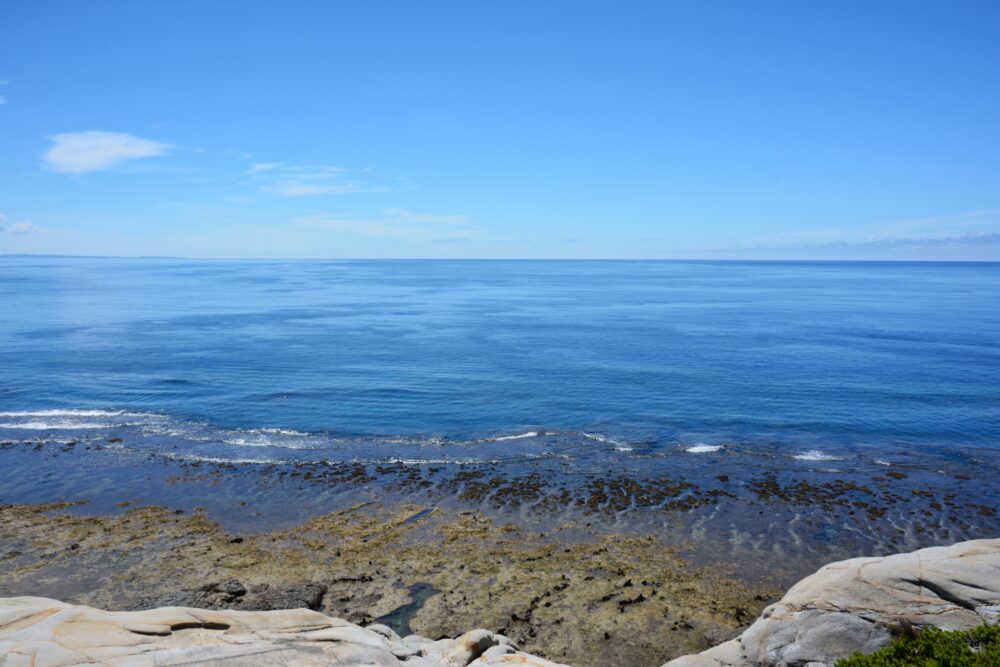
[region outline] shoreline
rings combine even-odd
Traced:
[[[502,523],[510,519],[543,532],[569,522],[606,532],[638,536],[656,535],[695,563],[731,568],[732,575],[784,588],[826,562],[868,554],[887,554],[1000,534],[1000,489],[988,482],[994,464],[971,456],[966,460],[888,466],[850,462],[795,461],[793,466],[764,456],[747,457],[730,449],[668,458],[635,459],[627,466],[583,466],[554,457],[502,463],[417,464],[331,460],[260,464],[237,461],[178,460],[160,453],[161,442],[144,440],[139,433],[94,430],[75,439],[39,434],[18,440],[0,440],[0,466],[7,471],[0,503],[25,504],[87,500],[88,504],[67,510],[84,514],[112,514],[121,511],[121,503],[168,506],[190,512],[200,510],[232,532],[247,533],[284,530],[363,502],[419,505],[454,512],[473,510]]]
[[[0,596],[36,595],[97,607],[127,610],[174,606],[244,610],[307,607],[363,625],[377,622],[432,638],[455,637],[476,626],[506,635],[531,654],[584,667],[615,663],[651,667],[732,637],[778,595],[777,590],[750,587],[709,566],[696,566],[682,558],[677,550],[657,538],[596,532],[581,525],[565,525],[543,535],[511,522],[499,523],[477,511],[454,512],[432,507],[367,504],[317,517],[291,529],[234,536],[204,515],[159,507],[130,507],[117,515],[80,516],[68,504],[0,506]]]
[[[340,664],[344,659],[351,664],[435,666],[533,665],[539,667],[570,667],[527,652],[503,632],[481,628],[435,639],[414,633],[408,622],[401,626],[388,617],[356,623],[315,611],[322,608],[328,587],[313,584],[313,602],[302,603],[292,590],[279,594],[260,583],[249,592],[234,578],[169,600],[169,606],[140,611],[108,611],[37,596],[0,597],[0,652],[19,663],[27,661],[56,665],[132,662],[182,664]],[[878,653],[877,664],[909,664],[900,640],[906,636],[921,638],[926,631],[947,632],[951,643],[924,643],[922,647],[947,660],[996,650],[996,625],[1000,619],[1000,539],[980,539],[881,557],[863,557],[829,563],[797,583],[734,638],[722,641],[704,634],[711,648],[672,659],[662,667],[752,667],[802,664],[830,667],[843,658]],[[592,650],[575,667],[626,659],[629,665],[645,665],[648,656],[612,649],[595,658]],[[421,606],[443,590],[422,597],[410,592],[416,599],[399,610]],[[211,605],[190,598],[190,593],[216,595]],[[402,518],[403,524],[433,515],[433,510]],[[564,575],[556,591],[568,590],[570,578]],[[539,601],[551,594],[534,597],[526,622]],[[643,601],[642,597],[618,602],[620,607]],[[560,650],[558,645],[540,645],[550,653]],[[634,632],[622,640],[635,642]]]
[[[580,667],[614,664],[651,667],[733,638],[786,588],[826,563],[862,555],[882,555],[998,534],[1000,490],[978,480],[972,460],[941,469],[911,465],[851,467],[828,461],[799,461],[789,466],[723,449],[673,459],[690,467],[643,471],[639,462],[628,468],[567,472],[557,457],[516,464],[414,465],[349,461],[304,461],[281,464],[178,460],[150,451],[138,432],[96,430],[74,440],[45,436],[0,442],[0,462],[10,482],[0,492],[0,597],[39,596],[106,609],[131,610],[173,606],[239,610],[307,607],[361,625],[384,623],[403,637],[411,631],[431,639],[457,636],[477,626],[508,637],[529,653]]]

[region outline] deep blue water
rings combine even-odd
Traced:
[[[89,409],[150,413],[184,424],[226,429],[286,429],[312,434],[469,440],[546,431],[584,433],[654,449],[688,444],[765,443],[800,452],[882,444],[941,447],[1000,447],[1000,264],[531,261],[222,261],[6,257],[0,260],[0,411],[7,413]],[[5,415],[0,423],[72,428],[95,418],[54,412],[42,415]]]
[[[519,513],[523,517],[599,517],[603,526],[638,525],[720,554],[719,541],[741,553],[787,554],[803,572],[834,556],[882,553],[997,534],[1000,516],[1000,264],[687,262],[217,261],[0,257],[0,503],[88,499],[90,511],[113,510],[122,499],[206,510],[245,529],[288,523],[368,499],[448,503]]]

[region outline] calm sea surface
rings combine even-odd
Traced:
[[[911,477],[961,469],[988,494],[1000,475],[1000,264],[536,261],[219,261],[0,257],[0,437],[14,453],[19,443],[98,442],[106,449],[186,461],[220,461],[246,465],[330,462],[431,466],[431,477],[442,467],[480,465],[539,472],[548,480],[621,472],[637,477],[669,474],[689,479],[753,469],[869,475],[893,467]],[[33,473],[41,464],[11,452],[0,500],[38,499],[42,483]],[[48,493],[71,478],[69,464],[47,463]],[[80,495],[94,478],[73,465]]]
[[[773,438],[791,449],[886,443],[1000,446],[1000,264],[612,262],[202,261],[158,259],[42,259],[17,257],[0,259],[0,405],[6,413],[85,409],[147,412],[229,428],[277,428],[348,435],[478,438],[521,434],[531,430],[596,431],[661,447],[696,441],[711,444]],[[76,415],[55,413],[31,421],[71,428]]]

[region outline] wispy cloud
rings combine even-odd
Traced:
[[[701,256],[710,257],[736,257],[774,259],[875,259],[966,260],[970,259],[989,260],[1000,260],[1000,231],[985,231],[901,236],[872,236],[865,238],[789,238],[728,247],[705,248],[696,253]]]
[[[859,241],[830,242],[826,243],[797,246],[804,248],[839,249],[866,248],[882,248],[886,249],[905,248],[933,248],[946,247],[995,246],[1000,247],[1000,233],[992,232],[971,232],[962,234],[947,236],[932,236],[889,238],[879,238],[875,237]]]
[[[47,233],[51,230],[36,225],[29,221],[25,221],[8,225],[5,225],[1,228],[6,232],[18,235],[26,234]],[[0,223],[2,223],[3,219],[0,219]]]
[[[2,105],[6,104],[6,98],[2,95],[0,95],[0,105]],[[0,87],[6,86],[9,82],[6,80],[0,80]]]
[[[360,172],[341,167],[325,165],[307,166],[288,165],[276,162],[254,163],[246,173],[262,192],[285,197],[291,197],[388,191],[393,189],[385,184],[374,183],[369,179],[361,177]]]
[[[803,230],[790,234],[762,237],[738,245],[718,247],[711,250],[761,251],[832,250],[836,251],[865,250],[895,250],[974,247],[987,248],[995,246],[1000,238],[1000,209],[984,209],[943,215],[903,219],[871,226],[865,231],[837,228]]]
[[[253,163],[245,173],[248,175],[254,175],[263,172],[272,171],[281,167],[283,163],[275,162],[269,162],[265,163]]]
[[[86,131],[59,134],[48,137],[54,144],[42,157],[54,172],[77,174],[105,170],[130,160],[159,156],[165,154],[169,149],[168,145],[152,140],[139,137],[124,133],[100,131]]]
[[[381,209],[377,215],[370,216],[335,213],[319,214],[300,217],[293,220],[291,224],[301,227],[321,228],[355,235],[375,237],[388,237],[413,240],[429,240],[454,226],[467,224],[471,220],[465,215],[448,215],[417,213],[403,209]]]
[[[392,220],[396,222],[443,224],[449,225],[458,224],[465,224],[469,222],[468,216],[464,215],[447,215],[416,213],[408,210],[396,208],[387,208],[378,211],[384,218]]]
[[[903,220],[897,222],[890,225],[890,229],[901,232],[922,230],[926,231],[930,230],[930,233],[939,232],[957,227],[967,227],[981,225],[987,225],[1000,222],[1000,208],[970,211],[953,214]]]

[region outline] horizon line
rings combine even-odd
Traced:
[[[950,264],[1000,264],[1000,259],[851,259],[781,258],[712,258],[700,257],[648,258],[580,257],[576,258],[542,257],[380,257],[276,257],[258,256],[236,257],[197,257],[178,255],[86,255],[35,253],[0,253],[0,259],[29,257],[38,258],[83,259],[132,259],[210,261],[345,261],[349,262],[372,261],[400,262],[405,261],[431,262],[436,261],[463,261],[502,262],[506,261],[541,262],[734,262],[761,263],[891,263]]]

